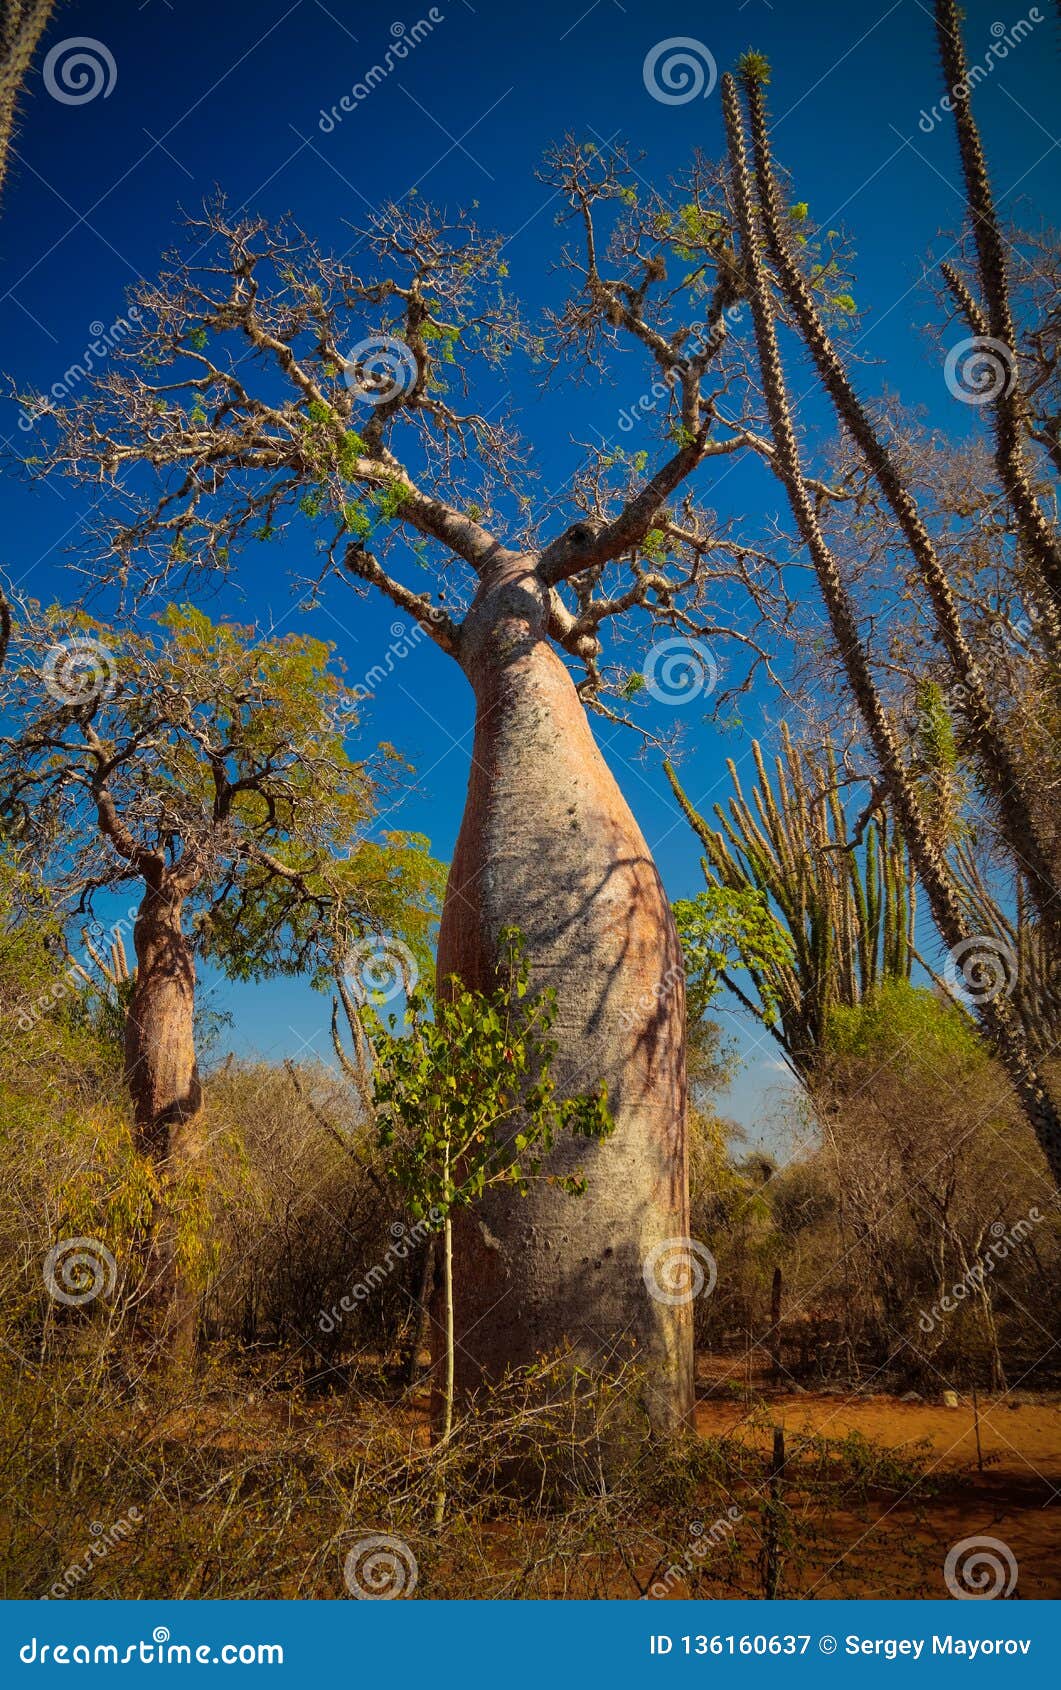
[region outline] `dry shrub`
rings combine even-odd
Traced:
[[[0,1461],[14,1501],[0,1539],[0,1594],[5,1597],[116,1598],[346,1598],[346,1558],[369,1537],[394,1538],[397,1576],[416,1561],[418,1598],[631,1598],[668,1595],[761,1596],[767,1530],[783,1556],[791,1590],[837,1559],[840,1542],[828,1524],[831,1510],[868,1519],[871,1505],[916,1492],[922,1477],[915,1459],[898,1469],[882,1452],[810,1440],[794,1450],[783,1497],[770,1494],[761,1453],[748,1435],[647,1446],[603,1482],[609,1413],[638,1382],[632,1371],[573,1380],[563,1365],[509,1378],[460,1416],[450,1445],[430,1447],[423,1402],[395,1396],[386,1403],[354,1386],[326,1397],[280,1388],[282,1363],[254,1375],[215,1362],[194,1382],[147,1367],[121,1380],[97,1368],[90,1387],[74,1355],[53,1357],[45,1373],[4,1360],[0,1414]],[[539,1483],[513,1486],[509,1456],[516,1447],[531,1457]],[[433,1524],[436,1492],[444,1479],[448,1502],[443,1525]]]
[[[719,1162],[716,1145],[693,1158],[693,1234],[707,1243],[718,1261],[718,1286],[698,1318],[698,1341],[716,1349],[755,1345],[766,1359],[779,1344],[783,1378],[858,1378],[884,1389],[914,1385],[930,1391],[973,1383],[994,1387],[1020,1379],[1048,1386],[1056,1377],[1056,1292],[1061,1253],[1057,1200],[1045,1162],[1001,1072],[960,1012],[928,992],[895,983],[855,1010],[838,1012],[814,1092],[793,1102],[793,1138],[811,1145],[780,1164],[761,1156]],[[775,1266],[783,1271],[781,1330],[771,1330],[771,1288]]]
[[[389,1353],[410,1322],[419,1255],[397,1198],[386,1187],[385,1170],[351,1090],[332,1070],[319,1066],[291,1068],[231,1066],[207,1083],[206,1116],[214,1183],[216,1268],[203,1300],[207,1338],[285,1347],[302,1365],[333,1364],[367,1344]],[[367,1294],[355,1297],[352,1289],[363,1283]]]
[[[371,1131],[334,1073],[230,1065],[206,1084],[205,1151],[196,1189],[177,1193],[186,1248],[200,1275],[206,1346],[198,1375],[183,1374],[160,1356],[143,1279],[144,1246],[163,1198],[133,1147],[113,1039],[78,999],[64,997],[27,1025],[3,1026],[0,1173],[8,1199],[0,1229],[0,1471],[8,1501],[0,1548],[0,1593],[7,1597],[345,1597],[345,1560],[364,1538],[389,1533],[417,1563],[419,1597],[632,1597],[663,1594],[762,1595],[768,1577],[793,1591],[839,1560],[833,1513],[857,1522],[857,1511],[918,1486],[865,1443],[796,1448],[781,1496],[768,1489],[754,1413],[725,1438],[645,1446],[617,1461],[614,1431],[640,1387],[632,1365],[595,1378],[574,1374],[564,1360],[512,1378],[464,1408],[449,1445],[430,1447],[426,1393],[400,1389],[385,1365],[405,1339],[417,1261],[392,1230],[403,1224],[372,1151]],[[720,1283],[710,1316],[720,1323],[761,1307],[773,1261],[784,1257],[799,1296],[840,1239],[838,1216],[852,1204],[851,1163],[868,1179],[867,1140],[875,1134],[874,1202],[893,1195],[907,1152],[884,1156],[878,1124],[849,1115],[838,1155],[821,1150],[799,1170],[776,1176],[759,1160],[731,1166],[717,1129],[696,1139],[694,1232],[718,1251]],[[58,1304],[44,1286],[43,1259],[62,1236],[92,1237],[115,1261],[114,1285],[83,1305]],[[0,956],[0,984],[13,1004],[24,982],[48,985],[48,956],[16,949]],[[988,1213],[993,1119],[981,1163],[971,1164],[954,1218]],[[867,1265],[851,1299],[867,1355],[880,1317],[879,1289]],[[924,1241],[915,1224],[896,1220],[887,1236],[914,1270]],[[347,1295],[351,1308],[325,1333],[320,1318]],[[1008,1164],[990,1192],[1015,1200]],[[433,1525],[440,1483],[447,1497],[443,1527]],[[351,1287],[371,1274],[371,1295],[349,1300]],[[928,1133],[927,1113],[910,1130]]]

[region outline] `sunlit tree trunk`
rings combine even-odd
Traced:
[[[163,884],[147,888],[133,928],[137,970],[125,1026],[125,1076],[132,1100],[138,1148],[154,1161],[164,1188],[172,1188],[196,1162],[202,1147],[198,1120],[202,1095],[194,1046],[195,970],[193,950],[182,925],[183,901]],[[158,1275],[160,1304],[164,1307],[168,1347],[175,1359],[187,1361],[195,1355],[197,1321],[195,1293],[180,1270],[175,1221],[170,1210],[155,1239],[152,1271]]]
[[[689,1225],[685,1133],[684,987],[679,945],[664,890],[647,846],[594,740],[566,666],[545,637],[545,593],[528,559],[486,577],[461,632],[459,660],[476,693],[477,719],[467,803],[448,885],[438,951],[439,981],[455,973],[469,989],[492,990],[500,930],[516,925],[525,936],[533,983],[557,994],[555,1079],[570,1094],[605,1082],[617,1131],[604,1143],[566,1141],[554,1154],[553,1168],[584,1168],[589,1190],[575,1198],[539,1181],[525,1198],[504,1187],[453,1218],[458,1394],[568,1343],[583,1366],[636,1355],[646,1374],[641,1396],[652,1428],[669,1433],[684,1424],[692,1410],[692,1335],[690,1303],[652,1295],[643,1270],[647,1256],[666,1240],[687,1238]]]

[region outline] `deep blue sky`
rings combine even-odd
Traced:
[[[694,146],[721,151],[719,95],[672,107],[651,99],[641,77],[646,52],[665,37],[690,36],[707,46],[722,72],[750,44],[771,56],[775,149],[822,225],[841,223],[855,235],[867,388],[887,382],[945,426],[969,427],[945,391],[936,351],[921,330],[932,309],[920,280],[926,248],[962,214],[953,132],[945,122],[925,135],[918,119],[941,95],[929,8],[918,0],[852,5],[835,0],[731,0],[708,6],[645,0],[441,0],[441,20],[398,69],[329,135],[317,122],[386,50],[399,23],[411,28],[429,6],[312,0],[73,1],[57,9],[32,78],[0,226],[0,370],[45,388],[82,355],[97,323],[116,319],[128,284],[154,272],[179,215],[219,183],[234,202],[275,216],[289,210],[326,245],[345,250],[366,208],[409,191],[452,205],[478,200],[480,221],[508,233],[511,283],[534,313],[555,286],[547,272],[560,236],[535,169],[546,145],[569,129],[603,143],[618,136],[644,152],[642,175],[659,180],[682,168]],[[424,644],[369,709],[366,734],[393,739],[416,761],[422,780],[394,822],[429,832],[438,855],[450,856],[462,808],[472,721],[470,692],[452,663]],[[1012,213],[1021,199],[1055,222],[1061,193],[1055,132],[1059,32],[1052,0],[1039,0],[1042,23],[982,84],[976,98],[999,200]],[[80,588],[71,567],[87,500],[66,484],[31,492],[8,476],[0,487],[0,565],[25,592],[70,600]],[[624,367],[615,385],[553,397],[518,391],[547,488],[561,487],[578,459],[567,433],[616,435],[617,413],[644,388]],[[698,889],[697,851],[661,777],[621,730],[600,737],[675,897]],[[291,982],[217,991],[241,1024],[236,1047],[274,1055],[327,1050],[325,1002]],[[43,52],[74,35],[103,42],[118,73],[110,94],[76,106],[55,101],[41,82]],[[394,613],[334,592],[313,619],[356,676],[377,661]],[[241,560],[242,618],[297,624],[285,576],[306,557],[259,555]],[[715,798],[725,756],[746,757],[754,711],[743,735],[722,736],[693,709],[687,716],[695,738],[682,775],[701,806]],[[771,1052],[743,1036],[749,1063],[729,1102],[733,1115],[769,1136]],[[968,0],[965,33],[970,60],[982,60],[996,35],[1033,11],[1020,0]],[[723,512],[780,502],[766,482],[734,476],[709,499]],[[22,454],[33,446],[5,404],[0,430]]]

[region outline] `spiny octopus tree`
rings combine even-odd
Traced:
[[[39,41],[54,7],[54,0],[4,0],[0,10],[0,195],[6,182],[8,163],[17,117],[19,100]],[[0,588],[0,670],[3,666],[10,638],[10,608],[4,593]]]
[[[881,789],[893,809],[939,934],[972,986],[977,1020],[1004,1066],[1056,1181],[1061,1178],[1061,1114],[1045,1053],[1001,983],[977,978],[985,940],[972,923],[970,909],[901,740],[866,632],[865,605],[851,588],[859,572],[840,565],[846,538],[805,468],[806,455],[784,373],[777,323],[790,323],[805,346],[843,428],[836,502],[851,501],[847,526],[859,525],[863,546],[880,551],[905,581],[936,641],[965,752],[996,818],[998,856],[1037,917],[1037,945],[1051,990],[1061,974],[1061,888],[1051,822],[1037,801],[1038,775],[1020,757],[1013,728],[993,694],[988,671],[972,640],[954,579],[962,570],[947,555],[954,543],[937,525],[934,534],[913,490],[915,482],[905,445],[860,397],[813,296],[812,281],[772,159],[765,91],[770,67],[760,54],[748,53],[738,80],[727,74],[721,84],[740,256],[747,287],[776,475],[785,489],[795,527],[813,567],[828,623],[833,655],[851,690]],[[943,272],[968,324],[983,338],[974,343],[1002,377],[989,384],[999,490],[995,502],[1013,516],[1017,542],[1011,574],[1021,581],[1033,613],[1036,640],[1056,694],[1060,540],[1039,496],[1033,464],[1034,442],[1043,443],[1036,408],[1024,400],[1024,348],[1014,326],[1009,278],[978,131],[972,116],[957,14],[951,0],[936,0],[936,26],[945,68],[956,75],[951,87],[976,263],[973,286],[953,264]]]
[[[692,1408],[685,1106],[682,958],[669,905],[649,849],[589,729],[587,706],[617,716],[605,692],[637,689],[641,662],[604,664],[604,632],[635,617],[667,633],[653,662],[707,664],[695,640],[735,629],[730,596],[758,608],[739,634],[744,679],[769,657],[754,631],[781,603],[771,563],[695,506],[688,484],[695,471],[769,448],[725,402],[741,358],[728,356],[728,311],[736,299],[723,177],[697,163],[674,211],[658,196],[638,205],[624,159],[567,142],[547,160],[546,177],[577,223],[582,255],[568,254],[576,285],[537,340],[508,296],[503,241],[482,233],[469,215],[438,215],[412,198],[370,218],[353,261],[329,256],[300,231],[208,205],[157,283],[138,289],[138,331],[90,394],[51,414],[56,431],[44,467],[64,470],[93,489],[95,554],[104,575],[145,592],[209,571],[227,574],[241,545],[282,535],[291,544],[309,529],[320,551],[313,590],[330,577],[389,599],[461,668],[475,696],[476,724],[467,801],[443,909],[436,970],[475,991],[493,991],[501,933],[522,932],[533,985],[556,989],[554,1076],[563,1094],[605,1086],[616,1129],[608,1143],[557,1151],[557,1176],[567,1154],[583,1156],[588,1193],[576,1216],[555,1184],[522,1196],[499,1190],[456,1229],[459,1390],[565,1345],[598,1365],[633,1344],[646,1366],[648,1420],[659,1430],[683,1425]],[[534,508],[529,452],[503,410],[502,368],[514,356],[602,366],[628,338],[678,409],[654,455],[591,449],[568,488]],[[678,286],[664,286],[668,261],[681,266]]]

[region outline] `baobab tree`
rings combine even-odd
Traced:
[[[630,681],[629,666],[601,674],[604,627],[638,613],[668,633],[652,662],[688,661],[697,694],[707,683],[710,654],[694,642],[733,627],[724,596],[739,589],[764,608],[775,589],[768,562],[692,507],[669,508],[695,469],[757,446],[743,427],[720,417],[732,279],[726,255],[701,239],[701,287],[672,337],[650,327],[641,307],[659,258],[633,259],[641,280],[617,291],[593,268],[552,328],[549,356],[579,343],[593,359],[620,334],[648,350],[656,375],[680,396],[682,424],[655,461],[622,451],[586,463],[559,533],[553,512],[532,522],[526,448],[496,406],[462,397],[531,342],[508,295],[501,240],[409,201],[370,219],[361,251],[369,273],[323,254],[303,233],[209,206],[191,225],[192,257],[175,257],[160,281],[139,290],[136,334],[88,395],[53,411],[48,465],[100,484],[94,532],[101,568],[144,590],[209,570],[230,571],[237,546],[309,527],[321,551],[320,573],[384,595],[460,666],[476,697],[476,727],[468,795],[443,909],[436,969],[474,991],[493,992],[500,933],[522,931],[533,985],[556,987],[554,1076],[563,1094],[605,1086],[616,1132],[606,1145],[584,1147],[587,1196],[576,1217],[547,1182],[524,1197],[501,1190],[455,1230],[458,1390],[566,1344],[597,1362],[633,1342],[646,1362],[648,1416],[659,1429],[684,1424],[692,1405],[691,1319],[681,1281],[688,1264],[683,968],[674,923],[651,853],[590,731],[585,706],[601,706],[608,680]],[[572,143],[553,156],[548,171],[581,219],[583,202],[621,213],[625,171]],[[667,223],[677,248],[699,240],[675,216]],[[767,655],[746,630],[736,636],[755,665]],[[652,668],[648,682],[660,693],[673,678]],[[427,567],[432,592],[407,584]],[[697,171],[704,194],[719,190]]]
[[[44,468],[91,484],[95,506],[81,538],[106,579],[146,593],[205,572],[228,573],[249,541],[310,540],[320,552],[312,589],[334,577],[358,594],[376,591],[406,614],[463,672],[475,694],[476,722],[468,794],[441,919],[438,970],[473,991],[492,992],[503,931],[524,933],[532,983],[556,987],[557,1083],[573,1094],[604,1081],[616,1132],[584,1157],[588,1194],[575,1219],[548,1185],[524,1198],[499,1191],[455,1235],[458,1389],[566,1343],[597,1361],[632,1340],[647,1365],[647,1410],[658,1429],[682,1425],[691,1408],[691,1324],[686,1296],[651,1270],[672,1248],[688,1273],[683,975],[675,928],[650,851],[591,733],[587,712],[623,719],[638,689],[666,698],[684,662],[690,695],[739,691],[768,666],[794,615],[775,532],[750,540],[708,509],[713,475],[743,456],[789,476],[791,454],[759,385],[772,286],[752,264],[748,172],[696,160],[671,192],[644,188],[622,152],[567,140],[548,154],[542,175],[574,236],[562,259],[572,290],[534,336],[509,293],[505,244],[464,213],[436,213],[412,197],[368,216],[351,259],[330,256],[300,230],[208,204],[157,281],[136,289],[137,329],[80,399],[52,408]],[[589,448],[561,493],[534,502],[533,457],[506,408],[505,364],[526,355],[590,379],[620,368],[644,389],[609,441]],[[1011,1073],[1047,1141],[1051,1109],[1004,1013],[986,1011],[991,1036],[1012,1046]],[[843,243],[806,283],[830,319],[848,309]],[[853,488],[800,470],[800,493],[822,510],[852,502]],[[899,751],[867,727],[889,792],[903,787]],[[860,644],[856,618],[831,624],[840,651]],[[747,298],[758,298],[753,334],[747,333]]]
[[[197,956],[209,956],[235,978],[310,971],[325,979],[358,935],[401,932],[424,955],[440,882],[425,839],[405,833],[368,838],[388,765],[404,766],[389,747],[374,767],[350,755],[357,701],[332,666],[329,646],[300,635],[254,637],[254,630],[212,621],[195,609],[170,606],[155,632],[142,634],[52,610],[16,623],[3,700],[16,732],[0,741],[4,826],[48,868],[58,911],[91,911],[99,896],[131,885],[139,896],[133,932],[135,970],[125,1016],[125,1070],[138,1146],[166,1180],[180,1179],[202,1155],[201,1089],[194,1036]]]

